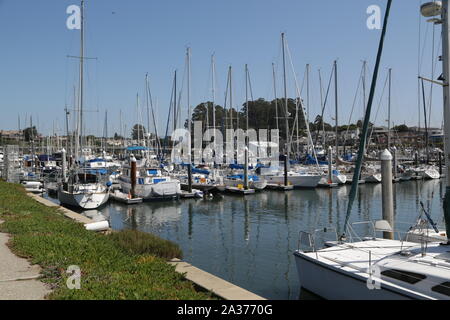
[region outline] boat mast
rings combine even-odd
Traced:
[[[318,69],[319,81],[320,91],[321,107],[322,111],[324,108],[323,93],[322,86],[322,82],[321,71],[322,70]],[[326,143],[325,128],[323,118],[323,111],[321,116],[322,128],[322,137],[323,135],[322,142],[322,148],[325,148]],[[319,132],[319,128],[317,128],[317,133]],[[317,137],[316,139],[316,144],[317,142]]]
[[[309,80],[310,64],[307,64],[306,67],[306,77],[307,97],[307,115],[306,120],[307,126],[309,126],[310,120],[309,116],[310,114],[310,86]],[[297,154],[299,151],[299,134],[298,117],[297,120]],[[308,147],[307,149],[309,154],[310,147],[310,143],[309,139],[307,140]]]
[[[76,150],[75,154],[77,159],[79,158],[80,154],[80,148],[82,148],[83,130],[83,110],[84,88],[84,82],[83,78],[84,66],[84,4],[85,0],[81,0],[80,19],[81,17],[80,41],[80,64],[79,87],[79,117],[78,122],[79,124],[77,129]]]
[[[245,64],[245,79],[246,83],[245,87],[246,105],[246,129],[247,133],[246,138],[246,145],[248,148],[248,139],[249,121],[249,108],[248,89],[248,66],[249,65]]]
[[[285,34],[283,33],[281,34],[282,40],[283,64],[283,77],[284,87],[285,109],[285,123],[286,129],[285,127],[286,133],[286,159],[288,165],[289,163],[290,148],[289,137],[289,130],[288,107],[287,86],[286,64],[285,53]]]
[[[338,126],[338,83],[337,64],[337,60],[335,60],[334,63],[334,67],[335,75],[334,73],[335,79],[335,127],[336,125],[335,132],[336,138],[335,142],[336,146],[336,152],[335,155],[337,160],[339,156],[339,151],[338,147],[339,145]],[[330,161],[332,161],[331,158]]]
[[[191,112],[190,95],[190,90],[191,70],[190,60],[191,58],[191,50],[188,46],[186,54],[187,72],[187,94],[188,114],[188,121],[189,141],[190,141],[192,134],[191,136],[192,124]],[[188,156],[189,161],[188,164],[190,168],[192,162],[191,147],[191,143],[189,143],[188,154],[189,152],[189,158]]]
[[[233,104],[232,99],[233,101],[232,90],[232,68],[230,65],[229,70],[229,82],[230,98],[230,102],[229,106],[230,110],[230,128],[233,129],[234,129],[233,118]]]
[[[387,142],[387,146],[388,150],[389,150],[391,143],[391,136],[390,132],[391,120],[391,74],[392,70],[393,69],[389,68],[389,84],[388,103],[388,127]]]
[[[275,103],[275,107],[276,125],[276,129],[279,130],[279,123],[278,108],[277,93],[276,84],[276,80],[275,67],[273,62],[272,64],[273,82],[274,95]]]
[[[216,151],[216,139],[215,134],[216,124],[216,120],[215,101],[216,97],[215,96],[215,76],[216,78],[215,71],[215,55],[213,54],[211,58],[212,68],[212,128],[214,133],[214,137],[213,148],[214,149],[213,153],[217,152]]]
[[[174,82],[173,84],[174,88],[173,95],[174,93],[173,112],[173,127],[174,133],[177,128],[177,70],[175,70],[174,75]]]

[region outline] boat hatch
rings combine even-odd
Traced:
[[[147,170],[147,173],[150,175],[157,175],[158,173],[158,171],[154,169],[149,169],[151,170]]]
[[[425,279],[426,277],[425,275],[417,273],[402,270],[394,269],[387,269],[383,271],[382,270],[381,275],[394,279],[405,282],[411,284],[415,284]]]
[[[153,183],[156,184],[161,182],[165,182],[167,180],[165,179],[153,179]]]
[[[450,282],[446,282],[442,283],[433,287],[432,286],[432,291],[448,296],[450,296]]]

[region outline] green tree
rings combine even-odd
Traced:
[[[135,140],[142,139],[144,138],[146,134],[146,130],[144,126],[140,124],[135,124],[132,129],[132,139]]]
[[[31,127],[30,127],[23,130],[23,133],[25,141],[29,142],[37,138],[38,136],[38,132],[35,126]]]
[[[405,124],[401,124],[403,125],[394,126],[393,130],[395,131],[402,132],[408,132],[409,130],[408,126],[405,125]]]
[[[115,133],[114,136],[114,138],[112,139],[117,140],[123,140],[124,138],[117,133]]]

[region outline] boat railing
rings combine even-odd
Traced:
[[[325,228],[316,229],[312,232],[300,231],[299,233],[298,248],[299,251],[316,252],[319,244],[321,249],[325,245],[327,241],[338,241],[338,236],[337,229],[333,227],[323,227]],[[332,234],[333,239],[329,239]]]
[[[377,239],[377,232],[390,232],[397,236],[397,239],[404,241],[404,237],[401,237],[403,233],[406,237],[406,232],[401,231],[393,229],[387,221],[383,220],[371,220],[367,221],[363,221],[350,223],[347,228],[348,242],[364,241],[370,239]],[[364,225],[368,226],[369,230],[366,230],[366,236],[361,236],[355,229],[356,226],[364,226]]]

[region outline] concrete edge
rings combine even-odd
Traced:
[[[85,224],[91,223],[94,221],[80,214],[70,210],[64,207],[54,203],[37,195],[31,193],[27,193],[28,197],[29,196],[38,202],[44,205],[49,207],[56,208],[66,217],[76,221],[77,222]]]
[[[188,263],[177,259],[173,259],[167,263],[174,266],[175,266],[175,271],[184,275],[186,279],[207,290],[213,293],[219,297],[226,300],[266,300],[266,299],[240,287],[200,269],[195,267]],[[26,194],[41,204],[49,207],[56,208],[61,211],[63,215],[77,222],[85,224],[94,222],[92,220],[84,216],[52,202],[37,195],[30,193]],[[108,230],[107,233],[109,233],[113,230]]]
[[[168,264],[175,266],[175,271],[182,274],[185,274],[185,278],[205,289],[226,300],[268,300],[249,291],[211,274],[193,266],[187,262],[177,259],[172,259]]]

